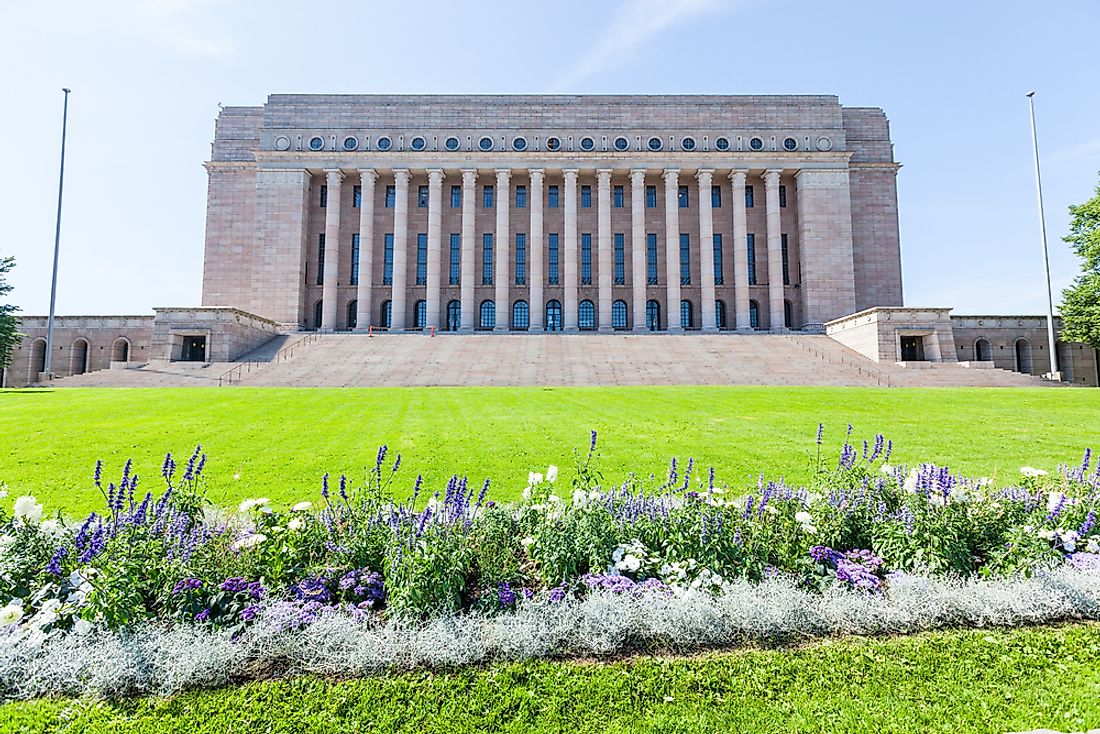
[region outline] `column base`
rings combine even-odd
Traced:
[[[650,331],[646,326],[642,325],[637,325],[631,328],[631,332],[638,334],[644,334]]]
[[[740,327],[736,327],[734,330],[735,333],[749,335],[753,334],[757,331],[751,327],[747,326],[742,326]]]
[[[505,334],[510,332],[509,328],[505,326],[495,326],[492,331],[492,333],[497,334]]]
[[[566,327],[560,332],[566,334],[577,334],[581,333],[578,327]]]
[[[329,327],[322,328],[318,328],[317,332],[323,334],[330,334],[335,333],[336,329]]]
[[[529,327],[526,333],[533,334],[540,334],[544,333],[544,329],[540,326],[538,327]]]
[[[705,333],[718,333],[719,329],[715,326],[705,326],[700,330]]]
[[[672,334],[683,334],[686,332],[682,326],[673,326],[667,328],[667,333]]]
[[[460,326],[458,333],[464,335],[474,334],[474,328],[471,326]]]
[[[597,332],[605,334],[613,333],[614,331],[613,327],[609,326],[600,326]]]
[[[352,333],[363,334],[371,332],[371,327],[372,326],[368,325],[363,327],[357,327],[352,330]]]
[[[790,332],[790,329],[784,326],[785,327],[772,327],[769,329],[770,333],[779,334],[785,334]]]

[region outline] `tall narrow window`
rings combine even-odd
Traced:
[[[428,206],[429,192],[428,186],[419,186],[417,193],[417,208],[425,208]]]
[[[490,233],[483,233],[483,264],[482,281],[483,285],[491,285],[493,282],[493,235]]]
[[[722,204],[721,187],[717,185],[713,185],[711,191],[711,204],[712,208],[721,208]]]
[[[591,300],[586,299],[581,301],[578,307],[578,328],[581,330],[591,330],[595,329],[596,322],[595,315],[595,306]]]
[[[386,233],[384,236],[384,260],[383,285],[392,285],[394,246],[394,237],[392,233]]]
[[[646,328],[650,331],[656,331],[660,329],[660,306],[658,301],[650,299],[646,303],[646,311],[645,315],[646,321]]]
[[[414,313],[415,315],[415,327],[418,329],[424,329],[427,324],[427,304],[425,300],[420,300],[415,303]]]
[[[785,185],[779,185],[778,190],[779,206],[784,209],[787,205],[787,191]]]
[[[625,238],[624,233],[614,233],[614,264],[613,285],[625,285]]]
[[[427,252],[427,233],[417,233],[417,250],[416,273],[416,285],[426,285]]]
[[[617,330],[626,329],[628,325],[628,320],[627,305],[625,301],[620,299],[613,302],[612,307],[612,327]]]
[[[461,237],[459,233],[451,233],[450,238],[449,261],[449,285],[460,285]]]
[[[592,202],[592,191],[590,185],[582,185],[580,188],[580,192],[581,208],[591,208]]]
[[[657,285],[658,281],[657,248],[657,237],[655,233],[647,233],[646,238],[647,283],[649,285]]]
[[[617,185],[613,187],[613,208],[624,208],[624,187],[621,185]]]
[[[592,237],[590,233],[581,234],[581,285],[592,285]]]
[[[325,234],[323,233],[319,235],[318,256],[318,264],[316,281],[316,285],[323,285],[325,260]]]
[[[686,233],[680,233],[680,279],[681,285],[691,285],[690,260],[690,235]]]
[[[385,208],[395,208],[396,194],[395,186],[391,185],[387,185],[385,188]]]
[[[361,185],[354,185],[353,188],[352,204],[353,208],[360,208],[362,204],[362,189]]]
[[[788,252],[788,238],[787,234],[781,234],[782,277],[784,285],[790,285],[789,255]]]
[[[749,309],[750,323],[750,327],[754,329],[759,328],[759,306],[755,300],[750,300]]]
[[[327,198],[328,190],[327,185],[321,185],[319,191],[319,205],[322,209],[327,207]]]
[[[480,328],[484,330],[492,330],[495,326],[495,302],[491,300],[484,300],[480,306]]]
[[[515,198],[516,202],[515,204],[516,208],[527,208],[527,189],[526,185],[517,185],[515,188]]]
[[[689,186],[678,186],[678,204],[679,208],[689,208]]]
[[[716,232],[713,236],[713,245],[714,279],[715,285],[724,285],[723,268],[723,252],[722,235]]]
[[[655,185],[647,185],[645,188],[645,204],[646,208],[656,208],[657,203],[657,193]]]
[[[556,299],[552,299],[546,303],[545,312],[545,329],[549,332],[562,331],[562,307],[560,302]]]
[[[556,185],[547,186],[548,206],[550,208],[558,208],[559,204],[559,187]]]
[[[550,233],[547,240],[548,246],[548,285],[559,285],[559,237],[557,233]]]
[[[746,208],[754,208],[754,195],[753,186],[750,185],[745,187],[745,204]]]
[[[715,315],[716,325],[718,329],[723,329],[727,328],[727,322],[726,305],[724,301],[720,300],[715,300]]]
[[[681,327],[685,329],[693,328],[693,313],[691,300],[681,300],[680,309],[680,313]]]
[[[515,285],[526,285],[526,233],[517,233],[515,236]]]
[[[352,235],[352,258],[350,280],[350,285],[358,285],[359,279],[360,243],[360,236],[357,232]]]
[[[462,190],[460,185],[452,185],[451,188],[450,204],[451,208],[460,208],[462,203]]]
[[[518,300],[513,304],[512,315],[512,330],[527,330],[529,327],[529,307],[526,301]]]
[[[392,300],[386,300],[380,305],[381,315],[381,326],[384,328],[389,329],[392,322]]]
[[[755,242],[755,236],[752,232],[747,235],[747,259],[748,279],[749,285],[757,285]]]
[[[485,185],[483,188],[483,208],[493,208],[494,204],[494,187],[491,185]]]

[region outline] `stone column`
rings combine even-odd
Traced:
[[[665,191],[666,247],[666,323],[669,332],[678,333],[683,331],[680,321],[680,304],[681,296],[679,258],[678,179],[679,169],[665,169],[663,176]]]
[[[373,236],[374,195],[377,174],[374,169],[360,169],[361,185],[361,197],[359,231],[360,244],[357,295],[357,304],[356,331],[366,331],[370,328],[373,311],[371,300],[372,292],[373,260],[374,243]]]
[[[425,331],[440,327],[441,269],[441,203],[444,174],[443,169],[428,169],[429,188],[426,275],[426,316]]]
[[[733,185],[731,194],[733,207],[734,265],[734,287],[735,327],[739,332],[751,331],[751,323],[749,309],[749,289],[747,239],[747,222],[745,193],[747,170],[733,169],[729,176]]]
[[[541,332],[544,327],[543,321],[545,308],[544,301],[544,289],[545,285],[543,243],[543,199],[544,171],[540,169],[529,169],[530,191],[528,202],[530,209],[530,228],[528,240],[528,264],[530,283],[529,314],[529,332]]]
[[[578,248],[577,193],[578,169],[567,169],[563,171],[565,208],[564,221],[564,329],[568,331],[578,331]]]
[[[641,332],[646,331],[645,315],[647,279],[646,268],[645,212],[644,192],[645,169],[632,169],[630,174],[631,186],[631,219],[632,223],[631,246],[632,270],[632,326],[634,331]]]
[[[508,332],[510,324],[509,291],[510,256],[509,235],[510,179],[511,173],[509,169],[496,169],[496,226],[494,256],[494,270],[495,332]]]
[[[612,318],[611,320],[613,262],[611,224],[611,169],[599,169],[597,173],[598,177],[598,329],[604,332],[612,332]]]
[[[469,333],[473,331],[474,325],[475,243],[475,200],[477,173],[476,169],[462,169],[461,252],[460,285],[460,332]]]
[[[407,270],[408,200],[409,185],[411,176],[409,169],[394,169],[395,190],[393,248],[393,265],[391,295],[391,318],[390,331],[395,332],[405,331],[405,322]]]
[[[766,187],[767,239],[769,295],[769,326],[772,331],[785,331],[784,310],[784,288],[782,274],[782,248],[780,214],[778,191],[781,169],[767,169],[763,175]]]
[[[327,198],[325,232],[323,287],[322,298],[322,315],[320,330],[326,332],[335,331],[338,308],[338,278],[339,274],[341,193],[344,174],[338,169],[326,170]]]
[[[702,330],[708,332],[717,331],[715,301],[716,297],[714,269],[712,193],[713,169],[699,169],[697,173],[699,208],[699,237],[701,296],[700,310]]]

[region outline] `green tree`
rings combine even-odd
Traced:
[[[22,337],[18,332],[18,320],[14,315],[19,309],[11,304],[3,303],[7,295],[13,288],[7,281],[5,275],[14,268],[15,262],[14,257],[0,257],[0,370],[10,365],[12,351]]]
[[[1083,271],[1069,288],[1063,290],[1063,301],[1060,310],[1063,321],[1062,340],[1075,341],[1088,344],[1100,350],[1100,185],[1098,185],[1094,196],[1087,202],[1069,207],[1072,218],[1070,233],[1064,239],[1083,260]]]

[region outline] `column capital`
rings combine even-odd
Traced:
[[[563,169],[563,176],[567,183],[576,183],[579,175],[579,169],[570,168],[568,169]]]
[[[532,184],[538,183],[542,183],[544,179],[545,173],[544,169],[538,168],[533,169],[528,169],[528,173]]]
[[[468,187],[472,187],[476,184],[477,174],[478,173],[476,169],[461,169],[463,184]]]
[[[394,179],[396,184],[401,185],[407,185],[411,179],[411,173],[409,169],[405,168],[399,168],[393,170]]]
[[[431,184],[438,184],[442,182],[445,177],[443,169],[439,168],[430,168],[426,170]]]
[[[777,185],[780,177],[782,173],[782,169],[768,169],[760,176],[768,185]]]
[[[502,186],[507,184],[510,180],[511,176],[511,169],[507,168],[499,168],[495,170],[497,183]]]
[[[665,181],[667,185],[670,180],[674,182],[678,180],[680,169],[674,168],[663,169],[662,177]]]
[[[597,169],[598,181],[601,186],[609,185],[611,178],[613,172],[612,169]]]
[[[729,176],[729,180],[736,185],[743,186],[746,181],[748,173],[748,169],[731,169]]]
[[[714,169],[702,168],[696,172],[696,177],[700,184],[701,185],[709,185],[712,181]]]
[[[325,169],[327,184],[334,186],[339,185],[344,180],[344,174],[342,170],[338,169]]]
[[[367,183],[374,184],[379,176],[373,167],[367,169],[359,169],[360,178],[362,183]]]
[[[646,169],[631,169],[630,173],[632,184],[636,185],[640,185],[644,180],[646,173]]]

